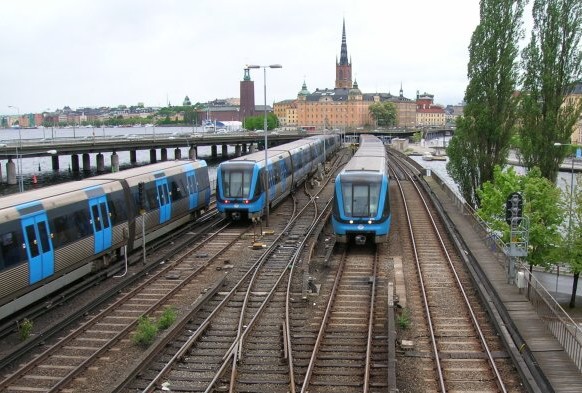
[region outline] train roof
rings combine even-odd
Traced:
[[[267,150],[267,154],[269,158],[276,157],[282,153],[291,150],[299,149],[299,148],[308,146],[322,139],[323,136],[313,136],[305,138],[277,146],[271,147]],[[262,150],[229,160],[224,162],[260,162],[264,161],[265,155],[264,149]]]
[[[22,204],[44,199],[63,194],[81,190],[87,188],[116,182],[121,179],[125,179],[144,174],[157,172],[171,168],[182,166],[189,163],[199,166],[205,161],[180,160],[175,161],[167,161],[154,164],[137,167],[113,173],[100,175],[76,181],[72,181],[15,194],[11,194],[0,198],[0,209],[7,208]]]
[[[378,172],[379,174],[383,174],[387,172],[387,153],[382,140],[372,135],[362,135],[360,139],[360,146],[352,158],[344,168],[342,173],[351,172]]]

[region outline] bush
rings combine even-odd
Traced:
[[[18,325],[18,329],[20,340],[23,341],[27,340],[30,336],[32,332],[33,328],[33,322],[25,317]]]
[[[158,326],[151,320],[146,316],[140,317],[136,331],[133,337],[134,344],[144,347],[151,345],[154,341],[158,332]]]
[[[175,321],[177,317],[177,313],[175,309],[171,307],[167,307],[163,312],[158,321],[157,326],[159,330],[164,330],[171,326]]]

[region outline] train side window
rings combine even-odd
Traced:
[[[146,201],[147,207],[144,207],[146,211],[150,210],[151,208],[152,207],[157,208],[158,206],[157,195],[157,191],[155,187],[148,187],[148,184],[146,184],[145,187]]]
[[[93,232],[90,226],[90,220],[88,216],[88,212],[83,209],[75,211],[72,215],[72,220],[75,225],[77,229],[78,238],[83,238],[87,236]]]
[[[10,231],[0,235],[0,271],[6,268],[8,268],[17,264],[22,260],[19,244],[18,236],[16,231]]]
[[[176,178],[175,177],[171,179],[171,196],[172,202],[176,202],[184,197],[183,190],[187,189],[186,188],[180,187]]]

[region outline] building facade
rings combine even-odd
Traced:
[[[359,88],[357,81],[352,81],[352,61],[348,58],[345,20],[342,26],[342,34],[340,56],[335,65],[335,87],[321,89],[317,88],[311,93],[304,81],[296,99],[282,101],[274,104],[274,112],[277,116],[282,127],[297,127],[311,129],[318,129],[371,127],[375,125],[375,121],[370,114],[369,109],[370,105],[377,102],[392,102],[396,109],[396,127],[414,127],[416,120],[416,102],[403,96],[402,87],[399,96],[394,96],[389,93],[363,93]]]

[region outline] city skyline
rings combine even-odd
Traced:
[[[479,1],[454,1],[444,5],[428,1],[420,1],[413,4],[388,4],[366,0],[323,1],[273,4],[262,0],[249,3],[225,0],[188,2],[176,0],[161,8],[154,1],[95,2],[60,0],[48,3],[35,0],[25,0],[18,2],[1,2],[0,11],[5,17],[0,23],[4,38],[0,40],[0,48],[6,60],[0,66],[0,113],[7,115],[46,111],[69,106],[73,108],[145,104],[151,106],[180,105],[187,94],[193,103],[238,96],[245,64],[283,64],[282,70],[267,70],[267,103],[295,98],[305,80],[309,90],[333,88],[335,72],[334,58],[339,58],[342,23],[345,17],[348,53],[353,63],[353,78],[364,92],[381,92],[397,94],[401,85],[407,98],[414,98],[417,91],[434,95],[436,103],[447,105],[461,103],[467,83],[466,74],[470,37],[478,23]],[[256,102],[263,102],[263,73],[252,69]]]

